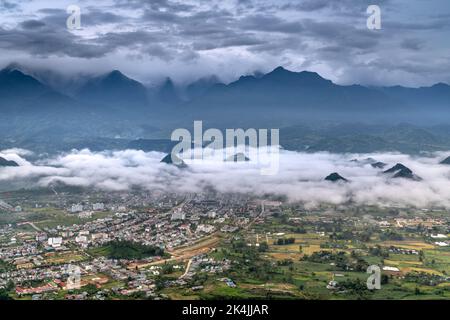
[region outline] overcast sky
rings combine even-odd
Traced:
[[[63,73],[88,72],[105,72],[115,68],[147,84],[168,75],[178,82],[194,80],[200,77],[215,74],[225,81],[231,81],[243,74],[250,74],[256,71],[267,72],[279,65],[294,71],[310,70],[341,84],[391,85],[398,84],[412,86],[428,85],[439,82],[450,83],[450,1],[446,0],[262,0],[67,0],[0,0],[0,65],[6,65],[14,61],[33,67],[50,67]],[[366,25],[367,16],[366,9],[369,4],[377,4],[381,7],[382,30],[369,30]],[[70,30],[66,27],[67,7],[73,3],[81,8],[81,30]]]

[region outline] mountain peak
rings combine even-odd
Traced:
[[[412,173],[412,170],[400,163],[397,163],[396,165],[389,169],[383,172],[386,173],[392,173],[397,172],[401,170]]]
[[[322,78],[318,73],[309,71],[305,71],[297,72],[288,70],[281,66],[276,68],[272,72],[268,73],[262,77],[262,79],[271,80],[281,83],[282,82],[289,82],[295,85],[328,85],[333,83],[329,80]]]
[[[169,77],[167,77],[163,83],[163,86],[174,86],[174,84],[171,78]]]
[[[120,107],[125,106],[146,106],[148,102],[147,97],[146,88],[139,82],[128,77],[118,70],[114,70],[107,73],[93,78],[84,84],[77,92],[77,96],[81,101],[96,105]]]
[[[386,174],[390,174],[389,173],[393,174],[392,178],[403,178],[418,181],[422,180],[419,176],[415,175],[412,170],[400,163],[397,163],[395,166],[383,172]]]
[[[1,70],[0,73],[0,74],[7,75],[24,76],[28,76],[18,68],[7,66],[7,67]]]
[[[439,163],[441,164],[450,165],[450,156],[448,157]]]
[[[118,70],[113,70],[105,75],[104,78],[108,79],[112,79],[121,80],[126,79],[128,80],[129,78],[123,74],[123,73]]]
[[[337,182],[339,181],[348,182],[348,180],[340,175],[340,174],[335,172],[331,174],[325,178],[326,181]]]
[[[300,71],[298,72],[289,70],[281,66],[279,66],[275,68],[275,69],[265,75],[274,74],[293,74],[306,76],[310,76],[319,77],[323,79],[318,73],[311,71],[303,70],[305,71]]]
[[[0,167],[18,167],[19,165],[14,161],[10,161],[4,158],[0,157]]]
[[[18,63],[14,62],[12,62],[6,66],[3,70],[6,71],[10,72],[14,71],[18,71],[23,73],[23,71],[24,67]]]
[[[120,71],[116,69],[112,70],[109,74],[110,75],[122,75],[124,74]]]
[[[44,89],[44,85],[38,80],[32,76],[26,74],[19,70],[15,68],[6,68],[0,71],[0,81],[2,88],[0,89],[6,90],[6,94],[11,94],[12,87],[18,86],[22,89],[19,90],[27,90]]]
[[[248,162],[251,160],[243,153],[241,152],[229,157],[224,161],[229,162]]]
[[[177,92],[177,88],[176,90],[175,85],[170,77],[167,77],[164,82],[163,82],[159,88],[157,95],[158,99],[163,102],[167,103],[171,103],[171,104],[179,102],[179,98]]]
[[[446,88],[446,89],[450,87],[448,84],[441,82],[435,84],[431,87],[434,88]]]
[[[271,73],[277,73],[292,72],[288,70],[281,66],[279,66],[275,68]]]
[[[173,165],[179,168],[186,168],[187,166],[185,162],[180,158],[174,154],[170,153],[168,154],[159,162],[164,163],[169,165]]]

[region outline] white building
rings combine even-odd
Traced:
[[[80,235],[76,237],[75,240],[76,243],[86,243],[88,242],[88,238],[86,236]]]
[[[172,212],[171,220],[185,220],[186,218],[186,214],[183,212],[174,212],[173,214]]]
[[[63,240],[61,237],[52,237],[54,238],[49,238],[48,241],[48,245],[53,246],[51,247],[56,248],[61,247]]]
[[[447,237],[446,235],[442,234],[431,234],[431,238],[436,239],[446,239]]]
[[[205,224],[201,224],[197,226],[196,232],[200,232],[209,233],[213,232],[215,229],[215,227],[211,225]]]
[[[395,267],[388,266],[384,266],[382,269],[385,271],[396,272],[400,272],[399,268]]]
[[[0,201],[0,209],[6,210],[8,211],[12,211],[13,209],[13,207],[7,203],[1,200]]]
[[[208,212],[208,218],[214,219],[215,217],[216,219],[216,214],[217,216],[216,212],[212,211]]]
[[[102,203],[94,203],[92,207],[94,211],[103,211],[105,209],[105,205]]]
[[[43,242],[47,240],[47,238],[48,238],[46,233],[40,233],[38,234],[37,234],[35,239],[37,240],[35,241],[42,242]]]
[[[72,206],[70,210],[72,213],[76,213],[84,211],[83,210],[83,206],[80,204],[76,204],[72,205]]]
[[[97,234],[93,234],[92,233],[91,238],[93,241],[97,240],[108,239],[108,234],[104,233],[95,233]]]
[[[92,212],[88,211],[84,211],[86,212],[80,212],[78,215],[79,218],[84,219],[91,218],[92,216]]]

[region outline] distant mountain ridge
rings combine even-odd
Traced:
[[[368,123],[428,123],[432,118],[436,123],[450,119],[450,85],[438,84],[424,88],[387,87],[383,88],[366,87],[358,85],[344,86],[338,85],[314,72],[293,72],[279,67],[268,73],[255,76],[243,76],[229,84],[222,84],[215,76],[198,80],[180,90],[169,77],[160,87],[150,88],[116,70],[102,75],[80,80],[84,84],[72,94],[64,93],[20,70],[20,66],[13,65],[0,72],[0,110],[4,119],[0,126],[0,133],[11,138],[33,138],[37,135],[50,134],[57,125],[63,134],[72,137],[87,136],[128,139],[154,139],[167,138],[172,129],[192,125],[192,120],[201,120],[210,127],[227,128],[252,127],[259,128],[292,126],[302,122],[314,123],[318,122],[343,123],[355,122]],[[356,144],[358,149],[382,149],[392,141],[411,141],[427,150],[441,145],[442,141],[424,131],[409,128],[405,126],[392,132],[392,139],[386,131],[382,138],[357,132],[348,136],[350,140],[340,141],[340,137],[333,135],[308,143],[308,151],[331,149],[335,146],[350,152]],[[154,127],[160,132],[159,136],[147,137],[145,128]],[[303,139],[295,129],[293,139]],[[342,146],[349,141],[350,146]]]
[[[430,87],[408,88],[399,86],[375,88],[358,85],[343,86],[335,84],[316,73],[307,71],[296,72],[290,71],[280,66],[270,72],[259,76],[242,76],[237,80],[227,85],[220,82],[216,76],[201,79],[188,84],[186,88],[188,102],[186,107],[209,103],[212,108],[233,103],[241,105],[245,102],[249,108],[256,103],[265,106],[295,106],[301,108],[321,107],[330,110],[338,108],[347,108],[336,111],[355,110],[366,111],[371,107],[382,108],[382,103],[393,103],[406,102],[415,104],[426,99],[429,104],[430,96],[436,98],[439,104],[449,105],[450,97],[450,86],[441,82]],[[145,87],[142,83],[126,76],[117,69],[105,74],[87,79],[82,87],[78,89],[74,97],[78,100],[93,104],[98,103],[115,105],[125,103],[129,105],[138,105],[150,107],[152,103],[148,93],[150,89]],[[13,64],[0,72],[0,91],[10,90],[9,94],[14,96],[19,88],[24,90],[23,96],[35,95],[37,91],[54,91],[47,85],[22,71],[19,65]],[[155,91],[153,95],[172,104],[181,100],[172,80],[169,78]]]

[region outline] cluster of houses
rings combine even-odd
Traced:
[[[148,209],[127,209],[131,203],[144,203],[140,198],[126,199],[126,204],[113,206],[98,202],[89,205],[76,203],[66,207],[69,215],[74,214],[87,220],[79,224],[35,228],[35,232],[16,232],[12,225],[0,226],[0,236],[15,240],[7,242],[0,241],[0,259],[12,264],[14,268],[0,275],[0,287],[5,287],[10,280],[16,284],[16,294],[21,295],[31,295],[37,299],[45,295],[65,288],[68,265],[75,265],[80,268],[83,279],[90,275],[103,274],[112,279],[125,284],[111,289],[115,294],[128,295],[143,291],[147,296],[154,295],[154,277],[160,274],[161,268],[156,266],[148,268],[129,268],[131,262],[90,256],[88,249],[104,245],[114,240],[126,240],[170,249],[193,243],[220,230],[224,232],[234,232],[248,223],[260,213],[259,204],[226,197],[216,200],[193,196],[182,201],[175,200],[171,197],[165,196]],[[231,262],[227,260],[217,261],[202,255],[193,258],[185,276],[167,285],[184,284],[197,272],[219,274],[229,269]],[[68,294],[67,299],[87,299],[86,294]],[[105,211],[101,218],[91,219],[95,211]],[[41,281],[43,285],[30,286],[22,285],[31,281]],[[64,261],[72,255],[80,256],[80,260]],[[97,292],[99,299],[108,293],[108,289]],[[145,259],[141,263],[151,264],[157,257]],[[49,256],[62,257],[60,261],[56,258],[50,263]],[[94,282],[100,289],[102,283]],[[175,264],[174,268],[185,268]]]

